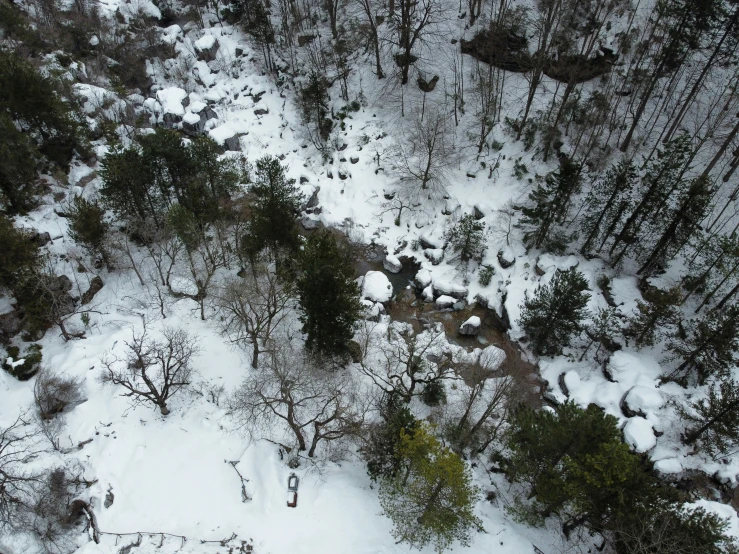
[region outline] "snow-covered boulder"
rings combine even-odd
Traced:
[[[362,297],[377,302],[386,302],[390,300],[393,292],[391,283],[386,275],[380,271],[368,271],[364,278],[362,293]]]
[[[434,294],[433,285],[428,285],[428,286],[424,288],[422,292],[422,296],[424,299],[424,301],[429,302],[429,303],[434,301]]]
[[[497,371],[505,361],[506,357],[506,353],[501,348],[491,345],[483,349],[480,355],[479,360],[480,366],[489,371]]]
[[[478,334],[481,324],[481,319],[477,316],[472,316],[462,324],[459,329],[459,333],[462,335],[474,336]]]
[[[664,475],[674,474],[678,474],[683,471],[683,467],[681,462],[676,458],[669,458],[661,460],[655,462],[654,465],[655,470]]]
[[[509,247],[505,247],[500,249],[497,255],[498,262],[503,269],[511,268],[515,263],[515,256],[512,249]]]
[[[442,280],[433,282],[434,289],[438,294],[450,296],[458,300],[466,299],[468,292],[468,288],[461,284],[452,281]]]
[[[216,38],[212,35],[205,35],[193,43],[199,59],[203,61],[208,62],[215,60],[219,48],[219,44]]]
[[[457,300],[450,296],[442,295],[437,298],[435,302],[438,309],[447,309],[453,307]]]
[[[230,137],[229,137],[224,140],[224,145],[227,151],[241,151],[241,143],[240,139],[241,135],[240,134],[236,134]]]
[[[656,444],[656,440],[651,423],[644,418],[640,417],[633,417],[627,421],[623,429],[623,432],[626,443],[630,445],[636,452],[643,453],[653,448]]]
[[[443,249],[437,248],[439,249],[425,249],[424,254],[429,261],[434,265],[439,265],[443,261],[444,253]]]
[[[383,261],[383,267],[388,271],[392,273],[398,273],[402,270],[402,265],[398,258],[393,255],[388,253]]]
[[[187,134],[191,136],[198,136],[204,132],[206,120],[196,113],[188,112],[182,119],[182,130]]]
[[[623,412],[628,418],[637,415],[644,417],[659,410],[665,403],[663,396],[659,391],[654,388],[638,385],[631,388],[624,398],[623,405]]]
[[[319,227],[320,223],[318,219],[306,215],[301,218],[301,224],[305,230],[313,230]]]
[[[189,104],[189,100],[187,92],[183,89],[178,87],[169,87],[157,91],[156,96],[157,100],[162,107],[163,119],[164,124],[168,126],[172,126],[182,121],[185,114],[184,107]]]
[[[423,233],[419,238],[419,243],[422,249],[439,249],[443,247],[443,242],[437,239],[428,233]]]
[[[414,280],[415,285],[417,289],[422,290],[429,286],[431,284],[432,280],[431,272],[426,269],[420,269],[417,273]]]

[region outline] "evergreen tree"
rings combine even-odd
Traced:
[[[402,460],[400,449],[401,445],[401,431],[411,435],[418,426],[418,422],[407,406],[397,394],[385,394],[380,410],[384,421],[371,428],[367,442],[361,450],[366,461],[368,473],[373,481],[383,477],[395,477],[400,469]]]
[[[276,257],[282,250],[288,254],[296,252],[300,244],[296,215],[299,211],[303,198],[296,185],[295,180],[287,178],[285,169],[276,157],[266,156],[257,161],[254,181],[249,188],[255,199],[252,208],[251,216],[243,243],[247,255],[251,258],[267,247]]]
[[[614,231],[631,203],[630,194],[636,183],[638,172],[632,160],[623,159],[608,170],[603,178],[595,183],[586,197],[584,204],[584,214],[581,221],[581,227],[585,236],[581,251],[584,255],[592,250],[600,251],[608,238]]]
[[[0,198],[6,210],[13,214],[23,213],[34,206],[34,186],[37,176],[37,170],[40,154],[27,133],[21,132],[9,116],[0,112],[0,135],[4,138],[0,143]]]
[[[703,449],[712,456],[718,453],[725,454],[734,449],[739,438],[739,382],[732,379],[726,379],[719,382],[718,386],[714,383],[710,386],[707,396],[690,404],[690,410],[681,409],[680,413],[684,420],[690,425],[685,435],[685,443],[692,444],[699,441]]]
[[[552,355],[561,351],[562,347],[569,345],[573,337],[583,330],[582,320],[586,317],[586,306],[590,295],[585,292],[590,289],[584,276],[573,267],[566,270],[557,270],[549,283],[537,287],[533,298],[527,298],[523,304],[519,323],[531,342],[533,350],[537,355]]]
[[[460,261],[465,262],[472,260],[481,260],[486,247],[485,226],[484,222],[479,221],[471,214],[465,214],[452,228],[447,231],[445,238],[451,248],[459,257]]]
[[[581,166],[563,155],[560,159],[560,167],[555,171],[547,175],[543,184],[539,184],[536,189],[528,195],[532,205],[522,208],[523,217],[522,222],[529,230],[524,234],[524,239],[528,247],[540,248],[547,243],[555,245],[552,234],[552,225],[565,223],[573,196],[579,192],[581,187]],[[561,234],[555,233],[553,234],[561,237]]]
[[[328,138],[333,125],[332,121],[329,116],[329,107],[328,84],[326,78],[314,71],[309,75],[307,84],[301,88],[299,101],[303,115],[304,122],[312,124],[320,140],[325,142]]]
[[[405,542],[419,549],[431,543],[439,554],[457,540],[466,547],[469,543],[471,531],[482,529],[480,520],[472,512],[479,493],[472,483],[471,477],[460,457],[439,443],[427,425],[421,423],[411,435],[401,430],[400,437],[401,470],[394,476],[383,480],[380,487],[380,501],[384,512],[393,522],[393,536],[400,542]]]
[[[301,307],[303,312],[301,319],[306,337],[306,348],[314,354],[331,357],[346,357],[349,353],[349,342],[353,335],[353,326],[361,315],[362,308],[359,299],[360,292],[350,260],[340,248],[331,232],[322,228],[310,235],[299,257],[299,275],[296,283]]]
[[[727,374],[732,366],[737,363],[739,350],[739,305],[733,305],[723,310],[713,310],[701,319],[688,321],[684,333],[675,334],[668,344],[668,349],[672,354],[670,358],[682,360],[681,364],[669,375],[673,378],[678,377],[683,378],[690,372],[696,371],[699,382],[703,382],[707,378],[711,376],[722,376]]]
[[[588,326],[585,331],[590,341],[580,358],[582,361],[593,343],[597,342],[598,346],[595,353],[596,361],[601,347],[613,344],[613,336],[621,331],[621,321],[617,309],[610,306],[606,308],[598,308],[592,318],[592,322]]]
[[[111,225],[105,219],[105,212],[97,202],[87,200],[80,196],[76,196],[68,213],[69,227],[69,233],[72,239],[90,252],[93,256],[100,255],[104,263],[109,267],[109,256],[106,243]]]
[[[31,234],[14,226],[12,220],[0,214],[0,249],[3,260],[0,266],[0,289],[12,290],[38,268],[40,264],[40,260],[36,244],[32,241]]]
[[[637,304],[638,313],[629,321],[628,334],[634,338],[637,347],[652,346],[659,340],[664,333],[664,326],[676,324],[679,320],[682,297],[680,288],[676,286],[666,291],[650,287],[644,294],[644,301],[638,299]]]

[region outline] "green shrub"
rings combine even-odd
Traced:
[[[38,373],[42,359],[42,354],[41,352],[42,346],[38,344],[32,344],[27,349],[23,356],[20,355],[20,349],[16,346],[11,346],[7,347],[7,355],[2,364],[3,369],[14,377],[21,381],[28,380]],[[23,363],[17,364],[22,359]]]
[[[485,286],[489,285],[495,272],[494,267],[489,265],[484,265],[480,270],[478,276],[478,281],[480,285]]]
[[[432,407],[437,406],[442,404],[446,404],[447,397],[445,388],[443,382],[440,380],[436,380],[430,382],[425,385],[421,396],[422,401],[427,405]]]

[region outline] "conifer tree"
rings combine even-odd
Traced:
[[[8,116],[0,112],[0,135],[3,139],[0,143],[0,199],[6,211],[12,214],[23,213],[34,206],[34,188],[37,166],[40,155],[27,133],[19,131],[12,119]]]
[[[70,223],[69,228],[70,235],[73,240],[84,247],[93,256],[100,255],[104,263],[109,267],[109,255],[106,243],[111,225],[105,220],[104,211],[98,203],[79,196],[74,198],[68,217]]]
[[[473,508],[478,496],[478,492],[462,459],[436,439],[427,425],[421,424],[411,433],[400,430],[400,445],[401,469],[394,477],[383,479],[380,489],[380,501],[384,512],[393,522],[393,536],[400,542],[405,542],[418,549],[431,544],[439,554],[457,540],[466,547],[469,543],[471,531],[482,529],[480,520],[473,514]]]
[[[573,196],[579,192],[581,187],[581,166],[563,155],[560,159],[560,167],[555,171],[547,175],[543,184],[539,184],[535,190],[530,193],[529,198],[532,204],[522,209],[523,216],[522,223],[529,229],[524,235],[524,239],[528,247],[540,248],[547,242],[553,243],[551,233],[554,224],[562,224],[566,219]]]
[[[581,251],[585,255],[592,250],[600,251],[608,237],[613,233],[630,204],[630,194],[636,183],[638,172],[632,160],[623,159],[608,170],[603,178],[599,180],[593,185],[584,202],[584,213],[581,224],[585,237]]]
[[[685,442],[690,445],[699,441],[702,447],[708,454],[713,455],[717,453],[725,454],[734,449],[739,438],[739,382],[732,379],[726,379],[716,383],[711,384],[706,397],[691,403],[690,410],[679,410],[683,418],[690,426],[685,435]]]
[[[739,305],[733,305],[723,310],[713,310],[701,319],[686,322],[685,327],[684,338],[682,333],[675,334],[668,344],[668,348],[671,353],[670,359],[682,360],[681,364],[669,375],[673,378],[685,378],[690,372],[695,371],[700,382],[711,376],[721,376],[726,375],[732,366],[737,363],[739,350]]]
[[[549,283],[537,287],[533,298],[527,298],[523,304],[519,323],[531,342],[533,351],[538,355],[552,355],[561,351],[562,347],[569,345],[573,337],[583,330],[582,320],[586,317],[586,306],[590,296],[587,292],[588,284],[583,274],[572,267],[566,270],[557,270]]]
[[[680,313],[679,307],[682,303],[682,296],[679,286],[667,290],[663,290],[651,288],[644,293],[644,301],[637,300],[637,314],[629,321],[628,334],[634,338],[637,347],[652,346],[660,339],[664,332],[664,327],[678,322]]]
[[[458,255],[461,262],[467,262],[471,260],[480,260],[484,253],[486,245],[485,230],[485,226],[484,222],[479,221],[471,214],[466,214],[447,232],[445,237],[454,252]]]
[[[12,290],[26,279],[39,268],[41,262],[36,245],[32,240],[29,232],[15,227],[11,219],[0,213],[0,245],[3,261],[0,265],[0,289]]]
[[[296,185],[295,180],[287,178],[285,169],[277,158],[270,156],[264,156],[255,163],[254,181],[250,187],[250,192],[254,194],[255,198],[244,244],[247,254],[252,258],[260,251],[266,248],[270,250],[273,256],[278,256],[279,252],[296,253],[300,243],[296,219],[303,198]]]
[[[389,393],[384,396],[380,408],[383,422],[371,428],[367,442],[362,448],[362,452],[367,464],[368,473],[373,481],[383,477],[395,477],[400,469],[402,460],[400,451],[401,443],[401,430],[412,435],[419,423],[410,411],[408,407],[397,394]]]
[[[353,335],[353,325],[360,317],[362,308],[359,299],[360,292],[350,260],[340,248],[331,232],[322,228],[310,235],[299,257],[299,274],[296,285],[302,310],[303,331],[306,335],[306,348],[311,352],[320,356],[335,357],[346,357],[349,353],[349,342]]]
[[[305,123],[311,123],[316,132],[312,136],[314,144],[317,145],[327,140],[333,125],[332,121],[329,116],[329,109],[328,84],[326,78],[314,71],[312,71],[305,86],[300,90],[300,104],[303,114],[303,119]]]

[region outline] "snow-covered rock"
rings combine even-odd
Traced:
[[[321,222],[317,219],[306,215],[301,218],[301,224],[305,230],[312,230],[318,228]]]
[[[450,296],[442,295],[437,298],[435,302],[437,308],[442,309],[452,308],[454,304],[455,304],[457,300]]]
[[[368,271],[364,278],[362,293],[362,297],[377,302],[386,302],[390,300],[393,292],[391,283],[386,275],[380,271]]]
[[[215,60],[219,48],[219,44],[216,38],[212,35],[205,35],[193,43],[200,60],[207,62]]]
[[[460,326],[459,331],[460,334],[463,335],[473,336],[478,334],[481,324],[481,319],[477,316],[471,316]]]
[[[480,355],[479,360],[480,366],[489,371],[495,371],[499,369],[506,359],[506,353],[501,348],[491,345],[483,349]]]
[[[668,474],[677,474],[683,472],[683,467],[681,462],[676,458],[666,458],[668,459],[659,460],[654,463],[654,467],[659,473],[667,475]]]
[[[466,299],[468,292],[468,288],[462,284],[451,281],[443,280],[438,280],[433,283],[434,289],[438,294],[450,296],[458,300]]]
[[[665,403],[663,396],[657,389],[644,386],[638,385],[631,388],[624,398],[624,410],[627,416],[638,415],[644,417],[659,410]]]
[[[426,302],[433,302],[434,300],[434,294],[433,285],[429,284],[431,285],[429,285],[423,289],[422,294],[423,297]]]
[[[424,249],[424,254],[429,261],[434,265],[440,264],[443,260],[444,254],[444,250],[439,248],[437,249],[429,249]]]
[[[188,112],[182,119],[182,128],[185,133],[192,136],[196,136],[202,134],[204,130],[206,120],[196,113]]]
[[[439,249],[443,247],[443,242],[437,239],[428,233],[420,234],[419,243],[422,249]]]
[[[506,246],[506,247],[500,249],[497,255],[498,262],[503,269],[509,268],[515,264],[515,256],[512,249]]]
[[[388,271],[392,273],[398,273],[402,270],[402,265],[398,258],[393,255],[388,253],[383,261],[383,267]]]
[[[415,282],[416,288],[422,290],[431,284],[432,280],[431,272],[427,269],[422,269],[417,272],[415,278]]]
[[[630,445],[637,453],[645,453],[656,445],[656,440],[651,423],[642,417],[633,417],[627,421],[623,429],[623,432],[626,443]]]
[[[172,126],[180,122],[185,114],[184,108],[189,102],[188,95],[184,89],[177,87],[167,87],[156,92],[156,97],[162,108],[164,125]]]

